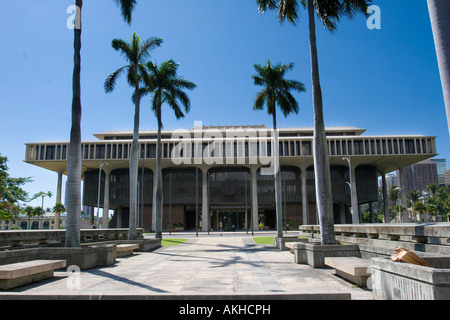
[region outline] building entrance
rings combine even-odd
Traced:
[[[245,216],[245,212],[241,211],[221,211],[223,212],[218,212],[218,228],[219,230],[228,231],[245,230],[247,229],[246,224],[247,220]]]

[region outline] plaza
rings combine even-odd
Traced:
[[[254,242],[253,237],[274,236],[273,232],[255,232],[254,236],[243,232],[235,233],[225,233],[203,234],[198,237],[193,233],[184,233],[177,236],[164,234],[165,239],[184,238],[188,241],[178,245],[163,247],[150,252],[138,252],[130,256],[118,258],[112,266],[93,268],[76,274],[64,270],[55,272],[55,277],[37,284],[33,284],[6,292],[0,292],[0,299],[42,299],[63,300],[67,299],[86,300],[107,300],[111,299],[134,300],[276,300],[373,300],[372,292],[366,288],[360,288],[334,275],[333,269],[315,269],[307,265],[301,265],[293,263],[293,255],[288,251],[281,251],[270,245],[259,245]]]

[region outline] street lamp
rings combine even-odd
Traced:
[[[97,216],[97,220],[96,225],[97,223],[97,230],[99,227],[99,218],[100,200],[101,182],[101,174],[103,165],[107,165],[108,167],[109,163],[107,162],[100,162],[99,172],[98,189],[98,199]]]

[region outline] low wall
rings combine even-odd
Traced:
[[[53,246],[56,247],[65,245],[66,235],[66,230],[12,230],[10,231],[0,231],[0,250],[11,250],[35,247]],[[80,240],[81,244],[86,243],[106,241],[117,240],[127,240],[129,229],[84,229],[80,231]],[[137,229],[137,239],[143,239],[144,229]]]
[[[393,224],[369,224],[347,225],[335,225],[336,240],[343,242],[358,244],[360,248],[362,258],[367,259],[374,257],[381,257],[390,256],[395,248],[399,246],[412,251],[421,252],[426,255],[443,255],[450,256],[450,223],[441,223]],[[299,227],[300,236],[320,239],[320,226],[316,225],[303,225]]]

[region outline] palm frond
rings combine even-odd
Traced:
[[[105,92],[109,93],[113,91],[114,91],[116,83],[117,78],[119,77],[121,73],[125,71],[128,66],[123,66],[125,67],[120,68],[112,73],[105,81],[104,86]]]
[[[137,1],[135,0],[114,0],[117,6],[120,6],[122,14],[122,16],[127,23],[130,24],[131,24],[132,17],[132,13],[136,5]]]
[[[128,43],[121,39],[113,39],[112,41],[112,45],[113,49],[120,52],[128,62],[132,63],[134,59],[134,55],[132,50]]]

